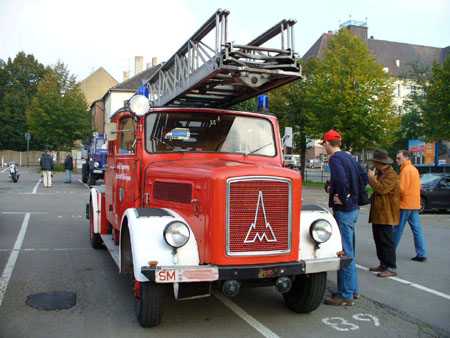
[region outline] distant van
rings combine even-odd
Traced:
[[[293,169],[300,169],[301,166],[300,161],[300,155],[296,154],[285,154],[287,155],[283,155],[283,163],[285,167]]]
[[[307,168],[321,168],[323,164],[322,163],[320,160],[316,159],[311,159],[309,160],[308,160],[306,164]]]

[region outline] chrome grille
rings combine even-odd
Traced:
[[[227,254],[231,256],[236,255],[247,255],[284,254],[291,251],[291,214],[292,184],[290,180],[276,177],[242,177],[228,180],[227,187]]]

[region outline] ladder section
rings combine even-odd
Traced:
[[[294,34],[293,27],[296,21],[292,20],[283,20],[256,38],[246,45],[235,44],[227,41],[227,18],[230,12],[226,10],[218,10],[154,75],[143,84],[149,88],[150,99],[154,102],[155,106],[174,106],[216,108],[226,108],[301,78],[301,69],[294,51]],[[263,44],[281,34],[281,49],[261,47]]]

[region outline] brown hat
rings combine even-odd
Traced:
[[[393,160],[388,156],[388,152],[386,150],[382,149],[375,149],[373,153],[373,158],[368,160],[370,161],[374,161],[386,164],[392,164],[393,162]]]

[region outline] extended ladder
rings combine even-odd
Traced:
[[[294,51],[294,35],[293,26],[296,20],[283,20],[246,45],[239,45],[227,41],[227,18],[230,12],[226,10],[218,10],[154,75],[143,84],[149,88],[150,99],[157,106],[186,106],[212,108],[226,108],[301,78],[301,69]],[[260,46],[281,33],[281,49],[265,48]],[[213,48],[205,42],[211,37],[207,34],[215,29]]]

